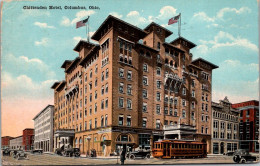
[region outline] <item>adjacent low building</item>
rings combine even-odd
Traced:
[[[53,150],[53,112],[54,106],[52,105],[48,105],[33,118],[34,122],[34,129],[35,133],[34,142],[34,148],[37,149],[43,149],[44,152],[52,152]]]
[[[24,150],[31,150],[33,149],[34,139],[34,129],[30,128],[27,128],[23,130],[23,142]]]
[[[23,142],[23,136],[22,135],[17,137],[16,137],[10,140],[10,149],[24,149]]]
[[[14,138],[9,136],[3,136],[5,137],[1,137],[1,143],[2,141],[1,146],[3,148],[9,148],[10,146],[9,147],[10,143],[10,140]]]
[[[239,123],[238,118],[239,116],[239,112],[231,107],[232,104],[229,101],[227,97],[225,97],[223,101],[221,99],[219,103],[212,102],[212,115],[213,113],[212,120],[212,150],[213,154],[222,154],[226,153],[230,151],[234,151],[238,149],[239,140],[238,131]]]
[[[246,149],[250,152],[259,152],[259,101],[254,100],[250,100],[252,101],[249,101],[233,104],[232,107],[238,109],[240,116],[239,121],[240,119],[239,128],[240,141],[239,148],[242,149]]]

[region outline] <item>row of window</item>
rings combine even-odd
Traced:
[[[103,116],[102,114],[100,121],[100,127],[106,127],[108,124],[108,115]],[[89,120],[89,127],[87,127],[87,121],[84,122],[84,130],[89,130],[93,129],[92,126],[92,120]],[[75,125],[75,131],[81,131],[83,130],[82,126],[83,127],[81,123],[79,125]],[[97,124],[98,119],[96,117],[94,120],[94,128],[97,128],[98,127]],[[72,127],[74,130],[74,125]]]
[[[214,128],[218,129],[219,127],[219,122],[220,121],[214,120],[213,124],[213,128]],[[223,120],[220,124],[220,129],[225,129],[225,126],[226,122],[223,122]],[[228,130],[232,130],[232,123],[227,123],[227,131]],[[238,129],[238,125],[237,124],[233,124],[233,130],[237,131],[236,130]]]
[[[220,132],[220,136],[218,131],[213,131],[213,138],[217,138],[226,139],[224,138],[230,139],[237,139],[237,134],[235,133],[233,134],[233,138],[232,138],[232,134],[230,133],[226,133],[226,138],[225,136],[225,132]]]
[[[218,118],[226,119],[229,120],[238,121],[238,117],[233,115],[229,115],[225,113],[221,113],[219,112],[213,111],[213,117]]]

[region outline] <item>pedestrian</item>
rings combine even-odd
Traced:
[[[124,147],[120,155],[121,166],[122,165],[124,165],[124,161],[126,160],[125,155],[126,155],[126,151]]]

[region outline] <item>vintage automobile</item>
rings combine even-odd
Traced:
[[[62,154],[64,150],[63,148],[58,148],[55,150],[55,154],[59,155],[63,155]]]
[[[70,157],[75,156],[76,157],[80,157],[80,149],[78,148],[65,148],[63,152],[62,151],[63,156],[69,156]]]
[[[37,154],[42,154],[43,153],[43,149],[35,149],[30,151],[32,152],[30,153]]]
[[[234,155],[234,151],[229,151],[225,154],[223,155],[232,156]]]
[[[8,148],[3,148],[2,151],[2,155],[5,156],[10,156],[11,150]]]
[[[28,159],[28,155],[22,150],[14,150],[12,151],[11,151],[10,155],[14,158],[18,160],[22,158]]]
[[[132,160],[134,160],[136,157],[145,158],[149,159],[151,156],[151,151],[147,150],[137,150],[139,151],[128,152],[126,155],[126,157]]]
[[[245,163],[249,161],[257,161],[259,157],[260,156],[256,157],[258,156],[254,156],[250,154],[249,153],[247,150],[243,149],[239,149],[238,151],[237,149],[234,153],[233,157],[233,161],[237,163]]]

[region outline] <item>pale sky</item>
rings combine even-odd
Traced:
[[[141,28],[145,27],[152,21],[156,22],[174,33],[165,41],[171,41],[177,37],[177,24],[167,25],[169,19],[181,13],[182,25],[181,37],[182,36],[198,45],[192,49],[194,59],[201,57],[219,66],[213,73],[213,101],[217,101],[227,96],[232,103],[254,99],[258,99],[259,70],[258,61],[258,29],[257,16],[258,12],[256,0],[222,0],[217,1],[205,0],[148,0],[127,0],[123,1],[117,0],[113,1],[109,0],[91,1],[73,1],[65,0],[57,2],[57,1],[46,0],[44,1],[36,1],[26,2],[18,1],[4,2],[2,10],[2,60],[1,82],[2,88],[2,135],[16,136],[21,135],[24,128],[33,127],[33,123],[32,118],[48,104],[53,104],[53,90],[49,88],[55,81],[64,79],[64,71],[60,67],[65,60],[73,60],[78,54],[72,50],[80,39],[86,39],[86,30],[84,27],[77,29],[74,27],[76,22],[90,16],[90,34],[92,35],[105,19],[110,14],[135,25]],[[23,6],[42,6],[57,5],[63,8],[62,10],[24,10]],[[77,6],[86,6],[87,10],[66,10],[62,7],[66,5]],[[98,6],[101,10],[89,10],[88,5]]]

